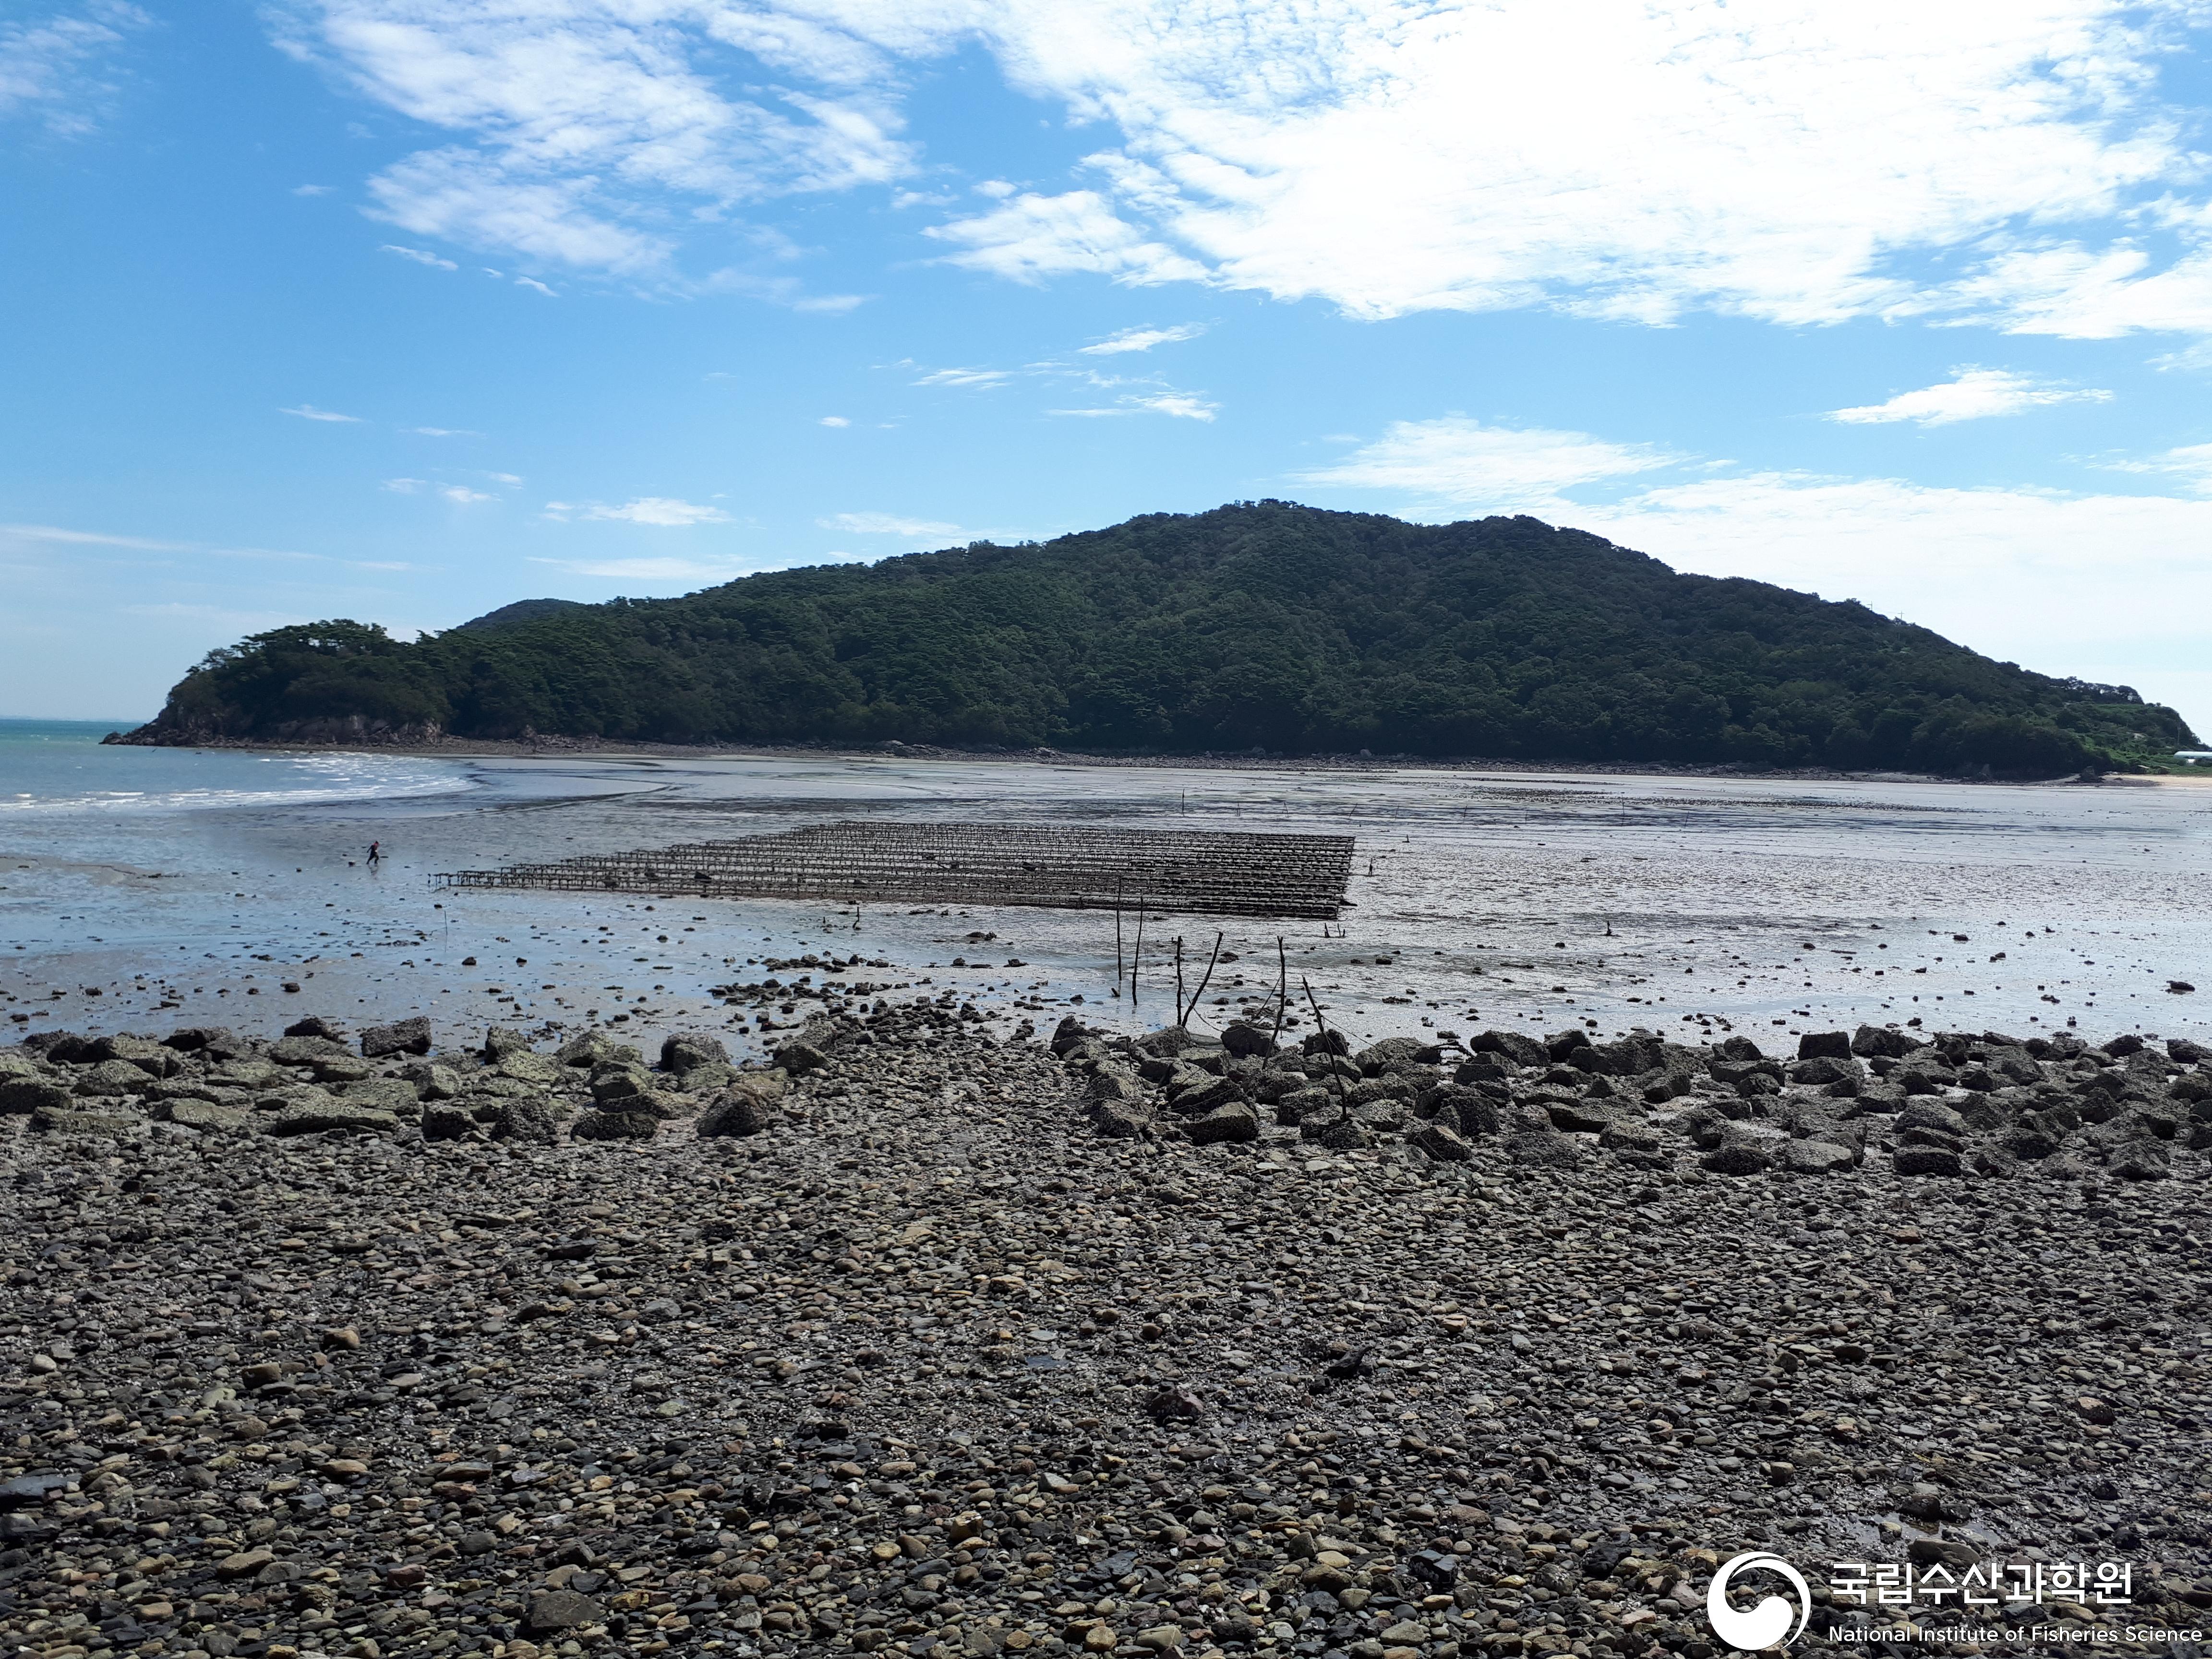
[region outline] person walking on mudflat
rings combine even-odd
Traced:
[[[378,865],[380,860],[380,842],[373,840],[368,849],[367,862],[373,866]]]

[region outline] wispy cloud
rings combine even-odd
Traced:
[[[820,417],[818,423],[823,427],[837,428],[848,428],[853,422],[847,417],[835,415]]]
[[[548,297],[558,297],[555,290],[543,282],[527,276],[520,276],[514,278],[515,285],[522,286],[539,293]]]
[[[1084,189],[1052,197],[1024,193],[985,214],[926,228],[924,234],[959,249],[944,257],[946,263],[978,270],[1035,286],[1054,276],[1079,272],[1103,275],[1133,286],[1208,279],[1206,267],[1121,217],[1103,196]]]
[[[1198,395],[1171,391],[1124,394],[1112,405],[1056,408],[1047,412],[1056,416],[1083,417],[1113,417],[1155,414],[1210,422],[1217,417],[1218,405]]]
[[[2075,402],[2108,402],[2113,398],[2112,392],[2040,382],[2009,371],[1966,366],[1954,370],[1952,380],[1893,396],[1882,404],[1835,410],[1828,418],[1841,422],[1865,424],[1915,422],[1929,427],[1973,419],[2021,414],[2036,408]]]
[[[919,520],[876,512],[841,513],[816,520],[821,527],[858,534],[889,535],[908,538],[949,536],[958,532],[960,527],[956,524]]]
[[[395,244],[382,244],[379,250],[426,266],[447,270],[458,270],[456,263],[427,251]]]
[[[428,487],[427,480],[404,477],[387,479],[382,486],[387,491],[401,494],[414,494]]]
[[[572,559],[532,558],[530,562],[594,578],[657,583],[685,582],[720,583],[747,574],[750,567],[740,561],[671,556],[620,559]]]
[[[2105,464],[2107,470],[2179,477],[2194,494],[2212,495],[2212,443],[2176,447],[2148,459],[2116,461]]]
[[[985,389],[995,388],[1006,383],[1012,377],[1012,371],[958,368],[949,368],[927,373],[911,383],[917,386],[943,386]]]
[[[124,45],[127,32],[149,27],[154,21],[139,7],[116,0],[90,0],[90,3],[52,11],[36,21],[23,17],[0,23],[0,119],[32,115],[58,137],[77,137],[92,131],[116,88],[100,74],[100,64]]]
[[[478,491],[460,485],[446,485],[440,488],[437,493],[443,498],[456,504],[465,505],[495,501],[499,498],[490,494]]]
[[[2202,557],[2212,531],[2212,444],[2178,449],[2124,468],[2185,478],[2191,494],[2129,495],[2014,487],[1950,489],[1893,477],[1850,477],[1774,471],[1744,472],[1656,447],[1567,431],[1492,427],[1456,416],[1396,424],[1339,464],[1297,475],[1301,483],[1381,495],[1384,507],[1422,518],[1526,512],[1601,534],[1698,574],[1750,578],[1863,603],[1934,629],[1976,648],[2037,665],[2140,659],[2148,644],[2195,651],[2212,598],[2212,564]],[[1666,471],[1701,476],[1652,479]]]
[[[328,64],[358,90],[448,140],[392,163],[369,182],[374,215],[405,230],[465,246],[508,250],[569,268],[644,276],[667,264],[677,238],[658,224],[726,218],[729,209],[782,194],[889,183],[913,165],[886,89],[895,80],[888,56],[849,29],[773,6],[574,5],[554,0],[274,0],[278,45],[296,56]]]
[[[1079,349],[1084,355],[1103,356],[1148,351],[1158,345],[1184,342],[1197,337],[1205,331],[1204,325],[1188,324],[1164,328],[1138,327],[1123,330],[1097,343]]]
[[[401,562],[352,560],[293,550],[228,546],[197,541],[165,539],[84,531],[62,526],[21,524],[0,524],[0,546],[12,546],[26,551],[40,546],[111,548],[123,550],[196,555],[221,559],[325,565],[364,570],[410,570],[422,567]],[[420,482],[395,479],[394,483]]]
[[[574,518],[588,520],[613,521],[660,527],[677,527],[732,522],[730,515],[720,509],[669,497],[638,497],[620,505],[593,502],[548,501],[544,510],[547,516],[558,520]]]
[[[298,197],[309,198],[318,197],[331,193],[333,186],[318,184],[304,184],[293,187],[291,193]]]
[[[137,550],[167,551],[192,550],[193,544],[79,531],[58,526],[21,524],[0,524],[0,538],[17,542],[44,543],[75,545],[108,546]]]
[[[1450,416],[1432,420],[1395,422],[1380,438],[1334,463],[1295,474],[1300,482],[1392,492],[1409,501],[1478,507],[1491,513],[1559,513],[1572,511],[1565,498],[1569,490],[1629,477],[1675,464],[1680,458],[1654,446],[1609,442],[1580,432],[1488,425],[1464,416]]]
[[[2212,332],[2212,228],[2191,125],[2166,105],[2165,67],[2204,15],[2201,0],[2045,0],[2011,6],[1720,9],[1687,0],[1630,9],[1595,33],[1577,8],[1529,0],[1471,6],[1071,7],[1054,0],[714,3],[672,0],[272,0],[281,45],[441,137],[370,180],[371,211],[418,238],[524,253],[554,267],[664,278],[689,238],[778,196],[910,184],[920,155],[902,131],[907,70],[979,41],[1026,94],[1060,104],[1105,137],[1063,181],[985,184],[981,209],[926,228],[950,262],[1030,284],[1085,273],[1132,285],[1182,281],[1328,303],[1358,317],[1537,306],[1661,325],[1698,308],[1795,325],[1914,313],[2092,338],[2153,329]]]
[[[428,426],[417,426],[403,428],[407,432],[416,434],[440,438],[449,437],[482,437],[484,434],[469,429],[448,428]]]
[[[310,421],[335,423],[362,423],[361,417],[319,409],[311,404],[304,403],[299,406],[282,408],[277,411]]]

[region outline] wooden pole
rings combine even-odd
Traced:
[[[1279,935],[1279,985],[1273,1030],[1271,1036],[1271,1052],[1279,1045],[1279,1037],[1286,1012],[1287,977],[1286,948],[1283,937]]]
[[[1196,1009],[1202,999],[1219,957],[1223,937],[1222,932],[1218,931],[1212,954],[1204,975],[1191,999],[1188,1013],[1178,1022],[1187,1026],[1190,1018],[1194,1018]]]
[[[1133,1012],[1137,1008],[1139,997],[1139,981],[1146,909],[1148,900],[1146,896],[1140,895],[1139,915],[1129,970],[1131,1007]]]
[[[1117,992],[1124,974],[1122,917],[1121,910],[1122,881],[1117,877],[1115,905],[1115,939],[1116,945],[1116,983]]]
[[[1348,1100],[1346,1095],[1341,1072],[1337,1064],[1338,1057],[1327,1040],[1328,1029],[1307,979],[1302,975],[1302,985],[1316,1022],[1317,1030],[1322,1037],[1322,1052],[1329,1063],[1331,1078],[1340,1103],[1340,1121],[1348,1118]]]

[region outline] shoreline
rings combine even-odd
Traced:
[[[1826,768],[1755,769],[1729,763],[1703,763],[1546,760],[1352,753],[1278,755],[1205,751],[1190,754],[1118,754],[1054,749],[969,749],[920,744],[677,744],[564,737],[503,739],[450,738],[380,740],[212,738],[185,743],[132,742],[131,734],[110,733],[114,746],[256,753],[362,753],[431,759],[711,760],[714,759],[925,760],[1085,767],[1104,769],[1178,769],[1351,773],[1421,770],[1514,775],[1685,778],[1777,782],[1929,783],[1978,787],[2052,787],[2212,781],[2212,766],[2197,773],[2067,775],[2047,778],[1981,778],[1903,771],[1840,771]]]

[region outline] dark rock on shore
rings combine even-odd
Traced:
[[[1954,1033],[1866,1060],[1871,1088],[1910,1064],[1924,1084],[1900,1112],[1760,1070],[1745,1046],[1543,1044],[1242,1054],[1182,1034],[1137,1042],[1063,1027],[1051,1046],[995,1045],[934,1001],[808,1027],[802,1069],[738,1070],[705,1052],[672,1072],[602,1037],[547,1057],[501,1037],[331,1076],[329,1055],[246,1038],[163,1045],[165,1073],[83,1042],[0,1052],[0,1087],[42,1080],[58,1095],[0,1121],[13,1171],[0,1261],[0,1379],[16,1432],[0,1455],[0,1626],[33,1651],[260,1655],[832,1653],[1403,1656],[1698,1653],[1705,1579],[1735,1550],[1768,1546],[1795,1559],[2118,1559],[2136,1564],[2131,1605],[2082,1608],[2084,1629],[2197,1620],[2212,1565],[2200,1504],[2208,1272],[2198,1194],[2212,1131],[2201,1049]],[[1202,1116],[1174,1112],[1164,1060],[1238,1089]],[[289,1115],[344,1109],[390,1121],[270,1135]],[[635,1115],[651,1138],[576,1139],[585,1122]],[[40,1111],[102,1117],[127,1133],[33,1126]],[[601,1068],[636,1068],[643,1085],[595,1102]],[[1753,1173],[1711,1174],[1701,1160],[1741,1148]],[[1955,1156],[1956,1175],[1908,1174],[1918,1154]],[[2051,1143],[2034,1161],[2004,1151],[2029,1132]]]

